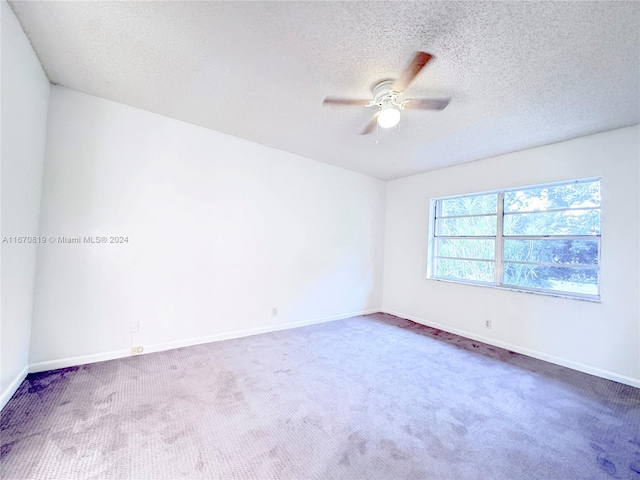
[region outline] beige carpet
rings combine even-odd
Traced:
[[[378,314],[314,326],[30,375],[2,412],[1,479],[281,479],[640,479],[640,391],[635,389],[448,334],[387,315]]]

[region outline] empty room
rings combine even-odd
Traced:
[[[52,1],[1,0],[1,168],[0,479],[9,479],[459,480],[640,479],[640,2],[570,2]]]

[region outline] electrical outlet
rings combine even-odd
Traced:
[[[133,346],[135,347],[131,347],[131,353],[132,355],[139,354],[143,353],[143,346]]]
[[[132,321],[130,325],[130,333],[139,333],[139,321],[135,320],[137,321]]]
[[[271,312],[271,316],[274,317],[278,315],[278,307],[272,307]]]
[[[484,321],[484,327],[488,329],[491,329],[492,327],[492,321],[489,319],[488,319]]]

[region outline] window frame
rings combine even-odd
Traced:
[[[552,209],[521,212],[504,212],[504,194],[508,192],[586,183],[601,182],[601,177],[591,177],[572,180],[529,185],[457,195],[444,196],[430,199],[429,218],[429,236],[427,248],[427,279],[469,285],[481,286],[519,292],[597,302],[601,302],[601,266],[602,224],[598,234],[576,235],[504,235],[504,216],[538,212],[580,210],[597,210],[602,211],[602,199],[599,207],[567,208],[556,208]],[[436,255],[436,243],[439,238],[456,239],[495,240],[494,260],[455,258],[459,260],[488,261],[494,263],[494,281],[490,283],[481,281],[435,276],[435,265],[438,258],[452,258]],[[598,274],[597,285],[597,294],[588,294],[541,288],[512,285],[503,283],[504,263],[523,264],[529,264],[553,267],[596,269]],[[596,241],[598,248],[597,265],[567,265],[542,262],[504,261],[504,239],[509,240],[583,240]],[[496,216],[496,235],[462,236],[436,236],[437,218],[494,216]],[[497,195],[496,213],[484,214],[454,215],[446,217],[438,217],[437,207],[440,201],[456,198],[473,197],[491,194]]]

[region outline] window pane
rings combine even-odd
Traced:
[[[522,212],[563,208],[600,207],[600,181],[593,182],[581,183],[564,185],[543,187],[506,192],[504,194],[504,212]]]
[[[482,239],[476,240],[440,238],[436,240],[436,255],[440,256],[477,259],[488,259],[493,260],[495,255],[495,241]]]
[[[449,278],[453,279],[468,280],[489,283],[495,282],[494,271],[494,263],[485,261],[456,260],[446,259],[435,259],[436,263],[436,276]]]
[[[547,235],[598,235],[600,232],[600,210],[570,210],[566,211],[515,214],[504,215],[504,235],[534,235],[538,236]]]
[[[496,215],[490,216],[473,217],[451,218],[436,219],[436,236],[496,236]]]
[[[480,195],[439,200],[439,206],[438,217],[447,216],[481,214],[497,213],[497,194],[488,194],[486,195]]]
[[[588,265],[598,265],[598,241],[594,240],[516,240],[504,239],[504,259],[507,260],[533,262],[548,263]]]
[[[596,295],[598,294],[598,273],[597,269],[593,269],[562,267],[553,267],[505,263],[503,275],[503,284],[508,285],[519,286],[573,293]]]

